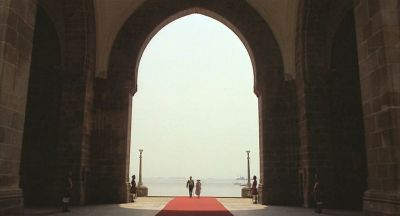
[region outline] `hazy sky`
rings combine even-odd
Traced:
[[[130,173],[138,173],[139,148],[144,149],[143,156],[143,178],[150,177],[186,177],[191,175],[195,178],[231,178],[247,175],[246,150],[250,150],[251,163],[251,175],[259,175],[259,144],[258,109],[257,98],[253,91],[254,79],[250,58],[241,40],[228,28],[223,24],[213,19],[202,15],[194,14],[178,19],[162,28],[149,43],[144,52],[140,62],[138,76],[138,90],[133,98],[132,117],[132,141]]]

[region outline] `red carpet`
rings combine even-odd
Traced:
[[[156,216],[233,216],[216,198],[210,197],[193,198],[183,197],[177,197],[170,201]]]

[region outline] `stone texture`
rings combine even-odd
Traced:
[[[262,185],[259,189],[262,195],[261,199],[263,204],[288,205],[299,205],[301,201],[298,196],[300,188],[298,186],[300,180],[298,176],[299,153],[298,148],[299,144],[296,138],[298,135],[298,129],[296,124],[297,118],[295,82],[291,81],[277,80],[276,90],[271,94],[272,86],[265,87],[259,96],[260,100],[260,117],[262,128],[262,144],[263,170],[261,171],[263,180]]]
[[[358,57],[359,63],[364,62],[370,67],[366,68],[360,68],[360,74],[363,74],[361,81],[361,88],[366,92],[362,94],[362,99],[363,107],[368,108],[363,110],[367,153],[368,173],[368,189],[364,196],[364,209],[368,215],[395,215],[399,214],[400,198],[395,195],[399,193],[398,182],[398,165],[400,161],[398,160],[400,144],[397,138],[400,131],[400,126],[396,116],[398,115],[398,104],[393,96],[399,93],[395,86],[389,83],[398,83],[398,78],[389,76],[388,71],[392,71],[397,74],[399,68],[392,70],[394,64],[398,63],[400,57],[398,56],[400,39],[397,37],[399,26],[399,1],[361,1],[355,6],[356,29],[362,29],[369,25],[365,20],[370,20],[372,27],[371,31],[367,31],[362,35],[357,33],[357,38],[358,48],[367,43],[369,48],[367,54],[364,50],[358,49],[359,53],[364,52],[364,54]]]
[[[55,205],[59,203],[62,183],[67,173],[71,171],[73,176],[74,188],[72,195],[75,204],[85,204],[87,199],[85,187],[88,178],[90,157],[88,137],[91,129],[91,106],[94,57],[94,20],[93,1],[67,1],[60,5],[54,5],[51,1],[43,0],[39,2],[34,40],[34,47],[32,56],[31,75],[29,87],[29,97],[27,105],[27,112],[22,155],[22,184],[25,194],[25,204],[30,205]],[[29,32],[24,32],[24,35],[29,35]],[[48,14],[55,16],[50,18]]]
[[[64,1],[39,0],[39,10],[34,0],[0,0],[0,215],[20,215],[23,202],[21,187],[24,191],[26,205],[54,205],[59,202],[60,186],[67,172],[72,170],[74,185],[72,199],[74,204],[103,203],[119,203],[128,201],[127,185],[129,165],[131,98],[136,90],[137,65],[144,46],[160,26],[181,16],[196,12],[216,18],[234,30],[242,40],[250,53],[254,68],[254,89],[259,99],[261,177],[259,190],[263,204],[298,205],[312,207],[314,202],[312,191],[315,173],[322,178],[326,207],[364,209],[367,215],[398,215],[400,206],[398,177],[400,138],[399,121],[400,87],[399,16],[400,4],[398,0],[338,0],[301,0],[297,6],[296,34],[277,38],[265,19],[263,7],[255,9],[247,1],[179,0],[146,0],[129,16],[119,32],[110,53],[101,53],[109,57],[107,70],[102,78],[94,78],[96,53],[104,50],[96,50],[95,7],[93,1],[72,0]],[[296,52],[282,55],[282,41],[292,42],[296,39]],[[297,74],[288,78],[283,71]],[[294,59],[296,65],[285,66]],[[98,30],[97,34],[107,34]]]
[[[29,76],[29,68],[24,67],[20,62],[23,57],[31,56],[31,50],[33,26],[25,24],[36,18],[32,14],[36,11],[36,1],[2,1],[0,8],[0,21],[1,25],[0,36],[0,97],[0,107],[1,111],[0,124],[0,147],[2,150],[0,161],[0,215],[22,215],[22,210],[23,202],[22,193],[19,187],[19,174],[20,158],[25,115],[25,107],[27,95],[27,88]],[[17,3],[21,3],[22,7],[14,10]],[[24,44],[20,43],[21,37],[25,40]],[[27,64],[30,64],[28,57]],[[24,8],[22,11],[18,9]]]
[[[299,134],[300,142],[299,153],[300,157],[299,170],[304,179],[302,183],[304,202],[305,206],[314,206],[313,188],[314,180],[316,174],[321,178],[323,192],[330,195],[324,196],[324,205],[328,207],[350,208],[361,209],[362,194],[366,187],[366,174],[364,136],[361,111],[360,93],[358,67],[353,15],[347,11],[353,6],[347,1],[303,1],[303,5],[299,6],[299,15],[304,20],[299,20],[298,26],[297,69],[296,81],[299,115]],[[358,46],[367,51],[367,47]],[[364,65],[360,67],[375,66],[373,65]]]
[[[55,182],[57,181],[55,173],[58,168],[57,142],[59,131],[55,125],[58,125],[60,101],[59,97],[61,84],[59,67],[61,63],[61,56],[59,42],[56,30],[42,8],[38,8],[37,12],[32,54],[32,60],[30,68],[29,93],[26,109],[26,118],[22,151],[21,182],[21,186],[24,191],[25,205],[30,206],[34,205],[55,204],[59,197],[54,191],[58,191]],[[30,186],[35,184],[35,187]]]

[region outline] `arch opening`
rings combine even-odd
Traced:
[[[135,80],[137,80],[138,70],[139,70],[140,60],[145,50],[149,43],[158,32],[166,26],[177,20],[181,18],[195,14],[206,16],[219,22],[225,27],[229,28],[240,40],[246,49],[251,61],[253,75],[256,76],[256,70],[253,53],[249,43],[239,29],[229,21],[225,18],[217,13],[202,7],[192,7],[192,8],[181,11],[167,18],[158,24],[147,36],[145,40],[140,49],[138,57],[136,61],[135,76]],[[256,79],[254,79],[254,86],[255,92],[257,88]],[[135,85],[132,92],[136,92],[136,87]]]
[[[248,44],[247,50],[251,50],[254,78],[254,91],[258,97],[259,117],[260,187],[260,197],[270,194],[272,195],[266,199],[260,201],[265,204],[290,202],[296,193],[296,178],[292,175],[298,171],[291,165],[295,163],[294,151],[289,154],[282,153],[285,148],[295,148],[295,141],[288,138],[296,136],[295,126],[283,127],[285,122],[289,123],[295,121],[295,110],[289,104],[284,102],[284,98],[295,98],[294,82],[285,82],[283,74],[282,56],[278,45],[270,28],[263,18],[245,1],[238,1],[233,4],[228,0],[214,1],[209,0],[199,1],[174,0],[170,2],[155,0],[147,0],[125,21],[114,42],[109,59],[107,77],[103,79],[96,79],[94,86],[95,90],[94,113],[101,123],[94,128],[92,142],[102,150],[92,155],[92,175],[94,179],[101,179],[101,181],[92,182],[92,188],[102,188],[95,193],[101,193],[105,196],[95,198],[94,202],[98,203],[113,202],[124,202],[128,200],[126,185],[130,180],[129,170],[131,118],[135,113],[131,112],[132,98],[136,91],[138,62],[145,46],[155,33],[157,28],[164,25],[177,14],[181,16],[182,12],[189,11],[194,8],[202,8],[224,18],[235,26]],[[274,179],[285,179],[290,181],[291,188],[281,182],[277,185]],[[291,109],[290,117],[282,114]],[[289,195],[283,195],[282,191],[289,191]],[[264,181],[268,182],[269,187],[264,187]],[[149,12],[154,16],[146,16]],[[156,8],[163,8],[163,10],[156,10]],[[276,163],[277,159],[283,163]],[[290,169],[285,169],[288,165]]]
[[[191,175],[195,178],[203,179],[206,186],[205,195],[224,196],[240,196],[241,187],[233,184],[236,177],[246,176],[247,169],[245,150],[251,150],[251,174],[259,177],[258,104],[257,97],[252,93],[253,77],[251,60],[243,43],[227,26],[207,16],[198,14],[190,14],[173,21],[163,27],[146,46],[140,61],[138,83],[138,91],[133,98],[132,112],[131,157],[131,175],[138,172],[138,160],[137,153],[139,148],[147,149],[146,154],[147,161],[162,161],[159,167],[144,163],[143,169],[147,174],[144,180],[150,195],[187,195],[179,182]],[[173,182],[177,183],[177,188],[166,187],[167,183],[160,181],[160,177],[171,186]],[[238,180],[238,184],[246,184]],[[224,161],[219,160],[223,157]]]

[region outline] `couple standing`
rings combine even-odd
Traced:
[[[192,195],[194,186],[196,186],[195,190],[195,194],[200,198],[201,188],[201,183],[199,179],[196,181],[196,185],[194,184],[194,180],[192,180],[192,176],[190,176],[189,179],[186,184],[186,188],[190,189],[189,190],[189,197],[192,198]]]

